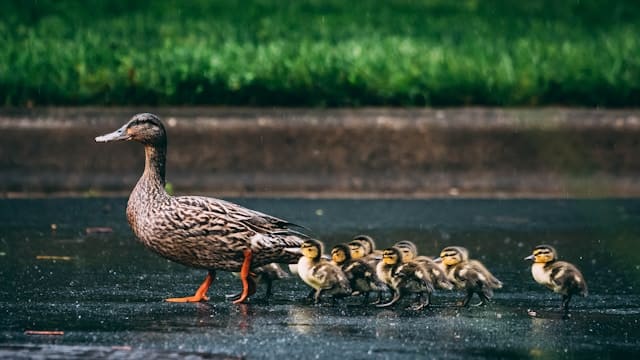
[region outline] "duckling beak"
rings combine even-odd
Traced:
[[[436,257],[438,258],[435,258],[434,257],[433,262],[438,263],[442,263],[442,258],[440,257]]]
[[[534,255],[530,255],[526,257],[525,256],[524,260],[532,260],[534,259]]]
[[[126,123],[125,125],[113,132],[100,136],[96,137],[95,140],[97,142],[107,142],[123,140],[127,140],[131,137],[127,134],[126,127]]]

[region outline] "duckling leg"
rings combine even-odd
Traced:
[[[215,277],[215,273],[212,269],[207,275],[205,279],[198,289],[194,295],[189,297],[175,298],[169,298],[164,301],[171,302],[195,302],[206,301],[210,299],[206,295],[206,294]]]
[[[253,273],[252,276],[248,278],[249,286],[249,293],[250,295],[255,293],[256,292],[258,281],[253,277]],[[241,291],[236,293],[232,294],[225,295],[225,298],[229,300],[233,300],[234,301],[240,298],[242,294],[242,289]]]
[[[428,296],[424,296],[424,294],[419,292],[418,297],[418,303],[411,306],[410,309],[416,311],[422,310],[423,309],[429,306],[430,302],[430,293]]]
[[[571,299],[572,296],[570,294],[568,295],[563,295],[562,298],[562,309],[565,313],[568,312],[569,308],[569,303]]]
[[[273,280],[269,279],[267,279],[266,282],[266,287],[265,300],[271,298],[272,294],[272,288]]]
[[[238,299],[233,301],[234,304],[238,304],[243,302],[251,295],[256,292],[255,286],[255,282],[250,277],[250,267],[252,256],[252,251],[249,249],[245,249],[243,252],[244,256],[244,260],[242,264],[240,273],[240,277],[242,281],[243,287],[242,293]]]
[[[467,293],[465,297],[460,304],[460,306],[465,307],[467,307],[474,293],[474,291],[469,289],[468,291],[467,289]]]
[[[490,297],[487,294],[482,291],[481,290],[478,294],[481,300],[482,301],[478,304],[477,304],[478,306],[482,305],[486,305],[492,302],[491,301]]]
[[[369,298],[369,294],[370,292],[366,291],[368,292],[363,292],[362,295],[362,305],[366,305],[368,302]]]
[[[395,304],[400,299],[401,295],[399,291],[394,291],[394,294],[392,299],[387,303],[381,304],[377,304],[376,307],[382,308],[391,306]]]

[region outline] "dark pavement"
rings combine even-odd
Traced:
[[[361,232],[374,236],[381,248],[403,239],[413,240],[424,254],[433,255],[447,245],[464,245],[505,284],[490,306],[459,309],[454,305],[460,293],[439,291],[434,294],[434,307],[418,313],[400,307],[385,310],[360,305],[357,299],[315,306],[301,300],[309,290],[295,277],[275,283],[273,299],[266,303],[255,296],[248,304],[236,306],[223,297],[239,289],[238,279],[223,272],[210,291],[211,301],[195,304],[171,304],[162,301],[165,297],[190,295],[204,278],[204,272],[175,265],[147,251],[133,237],[124,218],[125,198],[58,199],[0,199],[0,358],[66,358],[157,359],[178,358],[201,359],[238,358],[466,358],[635,358],[640,352],[640,200],[486,200],[452,199],[418,200],[376,200],[230,199],[250,207],[303,225],[329,246],[347,240]],[[528,263],[522,260],[538,243],[549,243],[557,247],[561,257],[580,266],[589,284],[590,296],[573,300],[570,319],[561,319],[558,297],[532,281]],[[62,335],[35,335],[27,331],[62,331]],[[537,311],[535,318],[527,314],[529,310]]]

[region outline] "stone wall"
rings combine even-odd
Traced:
[[[139,143],[94,143],[94,137],[116,129],[137,112],[148,111],[156,113],[165,122],[169,136],[167,178],[178,194],[191,193],[226,196],[387,196],[396,197],[455,196],[575,196],[584,197],[613,196],[636,196],[640,194],[640,157],[636,155],[640,140],[640,110],[597,110],[552,108],[534,109],[457,108],[453,109],[293,109],[195,108],[38,108],[38,109],[0,109],[0,194],[6,196],[55,195],[63,194],[86,195],[126,194],[134,185],[143,168],[143,152]]]

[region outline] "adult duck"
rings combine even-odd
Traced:
[[[126,213],[128,221],[136,237],[149,249],[166,258],[186,266],[208,270],[207,277],[193,296],[165,299],[170,302],[195,302],[208,300],[206,293],[214,279],[216,270],[239,272],[242,283],[242,293],[233,303],[243,303],[255,290],[255,285],[251,277],[251,269],[271,263],[296,263],[300,255],[286,249],[298,249],[307,236],[291,228],[296,226],[287,221],[252,210],[230,202],[214,198],[198,196],[171,196],[165,190],[165,171],[167,140],[165,128],[158,117],[149,113],[142,113],[134,116],[120,128],[113,132],[95,138],[96,142],[127,141],[136,141],[144,145],[146,158],[144,171],[129,197]]]

